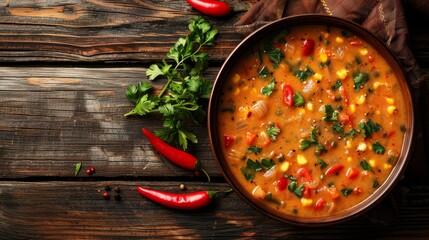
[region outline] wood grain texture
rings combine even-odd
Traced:
[[[235,193],[220,195],[207,207],[200,210],[189,212],[178,211],[164,208],[138,195],[135,186],[141,185],[168,191],[179,191],[177,182],[136,182],[111,181],[105,182],[0,182],[0,238],[5,239],[11,236],[18,238],[43,238],[56,239],[87,238],[91,239],[100,238],[138,238],[145,237],[174,239],[179,238],[196,238],[200,239],[225,237],[230,238],[265,238],[270,237],[294,239],[343,239],[382,238],[410,238],[415,239],[429,236],[429,204],[429,188],[422,186],[414,187],[408,197],[400,213],[400,217],[388,226],[382,226],[375,224],[370,224],[364,217],[359,217],[348,222],[332,226],[322,227],[299,227],[269,219],[254,210],[241,201]],[[113,199],[105,200],[101,197],[105,184],[114,187],[120,187],[122,200],[118,202]],[[203,189],[215,189],[219,190],[227,188],[227,184],[205,184],[188,182],[187,187],[189,192]]]
[[[97,176],[192,176],[191,172],[182,170],[163,159],[156,153],[141,133],[141,128],[145,127],[151,130],[159,129],[162,125],[157,114],[145,118],[135,117],[126,118],[122,116],[134,106],[126,100],[124,93],[127,86],[145,80],[145,68],[137,67],[115,67],[93,68],[65,67],[0,67],[0,125],[0,178],[15,178],[37,176],[58,176],[62,177],[73,176],[75,163],[82,162],[85,166],[94,165],[97,169]],[[211,175],[221,176],[210,150],[206,126],[193,125],[189,128],[196,133],[200,141],[197,147],[191,147],[189,151],[200,160]],[[212,67],[205,78],[213,80],[217,69]],[[162,87],[163,81],[154,81],[157,91]]]
[[[151,61],[164,58],[165,54],[180,36],[185,36],[188,31],[187,27],[190,19],[201,15],[181,0],[169,1],[154,1],[146,0],[142,1],[122,0],[117,1],[101,0],[94,0],[82,1],[78,0],[60,1],[51,0],[35,2],[30,0],[10,0],[8,4],[4,3],[0,6],[0,61],[93,61],[128,60]],[[218,39],[221,46],[214,51],[208,50],[214,59],[224,59],[243,37],[234,31],[233,24],[239,17],[239,13],[229,18],[223,19],[209,18],[213,25],[223,33]],[[231,0],[230,3],[235,6],[238,10],[248,8],[251,1],[243,1]]]

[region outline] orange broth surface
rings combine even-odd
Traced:
[[[348,32],[325,26],[307,26],[294,28],[265,39],[232,68],[223,88],[218,117],[219,134],[222,140],[223,153],[229,167],[244,189],[259,201],[283,213],[307,218],[331,215],[354,206],[368,197],[385,181],[399,157],[407,127],[404,98],[397,78],[383,57],[362,39]]]

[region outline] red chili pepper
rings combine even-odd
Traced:
[[[283,176],[277,181],[277,187],[278,191],[281,191],[285,190],[288,184],[288,179]]]
[[[227,193],[233,191],[231,189],[224,191],[200,191],[188,193],[171,193],[142,187],[138,185],[137,189],[140,194],[145,197],[155,202],[167,207],[177,209],[187,210],[191,210],[201,208],[207,206],[218,193]]]
[[[311,197],[311,189],[306,186],[304,186],[304,190],[302,196],[302,197],[307,198],[307,199]]]
[[[292,107],[294,105],[293,100],[293,91],[292,87],[288,85],[283,83],[281,86],[283,93],[283,101],[287,106],[291,106]]]
[[[165,142],[161,139],[149,131],[145,128],[142,128],[142,131],[154,148],[162,155],[175,164],[185,169],[190,170],[199,170],[203,172],[207,177],[210,182],[210,178],[207,172],[203,168],[201,162],[195,157],[188,153],[173,147]]]
[[[352,41],[351,40],[350,45],[355,46],[361,46],[362,45],[362,41],[358,40],[354,41]]]
[[[360,172],[355,169],[356,168],[349,167],[346,173],[346,177],[350,179],[356,179],[357,176],[358,178],[359,173]]]
[[[326,200],[322,198],[320,198],[320,199],[316,201],[314,208],[316,210],[320,210],[324,208],[326,204]]]
[[[325,173],[325,176],[329,176],[337,174],[344,168],[344,166],[340,164],[336,164],[338,165],[334,165],[328,168]]]
[[[315,43],[313,39],[305,39],[303,43],[302,55],[307,56],[311,55],[314,49],[314,47]]]
[[[188,4],[190,5],[197,10],[207,15],[208,15],[216,17],[222,17],[226,16],[232,12],[232,10],[228,3],[222,1],[210,0],[187,0]]]

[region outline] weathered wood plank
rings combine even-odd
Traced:
[[[406,200],[399,218],[388,226],[378,226],[361,217],[345,223],[326,227],[297,227],[270,219],[250,208],[233,193],[226,195],[220,195],[210,206],[200,210],[189,212],[183,212],[164,208],[138,195],[135,189],[136,185],[149,185],[154,188],[169,191],[178,191],[178,182],[132,182],[115,181],[107,182],[0,182],[0,238],[47,238],[51,239],[88,238],[128,238],[132,237],[195,238],[243,237],[258,238],[269,237],[321,239],[361,239],[365,237],[374,238],[402,238],[415,239],[429,236],[429,209],[427,202],[429,198],[429,187],[414,187]],[[101,197],[105,184],[114,187],[120,187],[122,200],[118,202],[113,199],[105,200]],[[205,184],[188,182],[187,186],[189,191],[205,189],[224,189],[229,187],[225,184]],[[420,201],[423,198],[426,204]]]
[[[126,118],[122,115],[132,109],[132,104],[125,99],[124,92],[127,86],[145,80],[145,69],[141,67],[131,67],[117,68],[113,67],[99,68],[53,67],[49,68],[15,67],[0,67],[0,125],[0,177],[9,178],[36,176],[72,176],[75,162],[82,162],[85,166],[94,165],[97,169],[97,176],[164,176],[193,175],[188,171],[182,170],[159,157],[140,132],[143,126],[153,130],[163,127],[157,114],[146,118],[133,117]],[[221,176],[210,150],[206,126],[191,126],[192,131],[196,133],[200,142],[196,148],[191,147],[190,152],[200,159],[212,176]],[[213,79],[218,68],[211,68],[206,79]],[[161,88],[162,81],[156,81],[157,89]]]

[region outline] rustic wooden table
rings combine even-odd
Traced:
[[[213,158],[205,126],[194,126],[201,143],[189,150],[202,161],[213,180],[210,184],[203,176],[198,177],[162,160],[139,131],[143,126],[153,130],[162,126],[157,117],[124,119],[123,114],[130,110],[131,104],[124,97],[125,86],[146,80],[145,71],[150,63],[161,60],[177,38],[186,35],[189,19],[199,15],[183,0],[166,1],[98,0],[66,0],[60,1],[0,0],[0,239],[57,238],[125,238],[140,237],[160,238],[276,237],[291,238],[355,238],[360,237],[429,238],[429,181],[425,178],[415,181],[405,181],[404,186],[411,188],[398,215],[389,226],[375,225],[362,216],[348,222],[328,227],[310,228],[298,227],[269,219],[254,210],[232,193],[218,198],[208,207],[194,212],[184,212],[167,209],[145,199],[137,194],[135,186],[142,185],[169,191],[179,191],[179,185],[184,182],[190,191],[204,189],[223,189],[228,188]],[[241,15],[236,15],[226,19],[207,18],[220,32],[215,48],[210,50],[212,60],[206,78],[213,80],[223,61],[242,38],[235,30],[233,25]],[[424,16],[412,13],[409,8],[410,44],[424,72],[429,72],[429,30],[423,23]],[[121,188],[122,201],[104,200],[101,195],[106,185]],[[75,165],[78,161],[84,165],[78,176],[74,176]],[[85,169],[95,165],[96,173],[91,176],[85,175]]]

